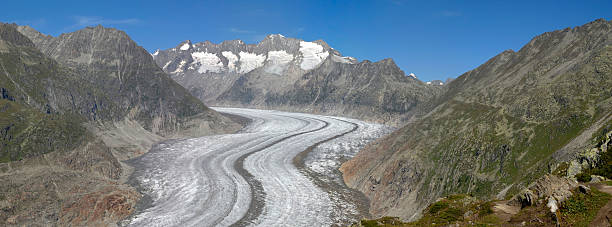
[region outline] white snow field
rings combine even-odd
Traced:
[[[122,224],[133,226],[329,226],[340,221],[355,220],[358,215],[355,202],[346,200],[336,193],[349,190],[328,189],[316,185],[313,180],[338,181],[338,173],[326,169],[339,167],[340,159],[346,160],[369,141],[383,135],[387,128],[380,125],[367,123],[352,119],[286,112],[235,108],[213,108],[217,111],[241,116],[251,119],[251,123],[238,133],[164,142],[158,145],[145,155],[129,162],[136,169],[130,180],[146,195],[145,202],[133,217]],[[294,165],[294,157],[304,151],[322,141],[306,158],[306,164],[299,168]],[[352,218],[337,217],[345,214],[356,216]],[[339,187],[345,186],[340,182]]]

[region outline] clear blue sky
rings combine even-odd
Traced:
[[[423,81],[457,76],[483,63],[503,50],[510,49],[517,50],[535,36],[548,31],[581,25],[598,18],[612,19],[612,0],[590,1],[416,1],[394,0],[362,1],[294,1],[290,0],[270,1],[159,1],[155,0],[141,1],[15,1],[3,1],[0,21],[30,25],[42,32],[54,36],[90,25],[100,24],[124,30],[136,41],[150,51],[174,47],[180,42],[188,39],[196,42],[208,40],[216,43],[230,39],[241,39],[250,44],[262,39],[266,34],[279,33],[309,41],[323,39],[344,55],[375,61],[391,57],[407,73],[414,73]]]

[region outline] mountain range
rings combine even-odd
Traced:
[[[152,55],[159,66],[175,80],[208,105],[276,109],[347,116],[393,124],[398,124],[403,119],[408,119],[429,106],[429,100],[442,92],[440,84],[428,85],[417,79],[413,74],[407,75],[390,59],[385,59],[378,62],[364,61],[359,62],[356,58],[344,56],[321,40],[310,42],[275,34],[268,36],[258,44],[246,44],[240,40],[226,41],[216,44],[207,41],[194,44],[190,41],[185,41],[170,49],[156,51]]]
[[[323,41],[310,42],[271,34],[258,44],[246,44],[240,40],[226,41],[216,44],[207,41],[200,43],[183,42],[171,49],[159,50],[152,54],[158,65],[194,95],[208,104],[273,109],[279,109],[347,116],[401,126],[399,130],[369,146],[342,166],[346,184],[364,193],[370,200],[370,212],[375,216],[396,216],[406,220],[415,220],[427,206],[443,196],[458,193],[466,193],[481,199],[506,199],[518,194],[533,182],[597,143],[591,140],[593,133],[612,124],[612,98],[610,67],[611,22],[601,19],[582,26],[545,33],[536,37],[518,51],[506,50],[475,69],[445,83],[441,81],[422,82],[413,75],[406,75],[390,58],[377,62],[359,61],[351,57],[346,57]]]
[[[406,75],[391,58],[373,62],[345,56],[321,40],[311,42],[275,34],[254,45],[235,40],[218,43],[185,41],[170,49],[149,53],[132,40],[125,32],[100,26],[86,28],[54,37],[43,34],[27,26],[0,23],[0,182],[0,216],[0,225],[112,225],[132,214],[141,196],[136,189],[126,183],[132,167],[120,162],[143,154],[159,141],[235,132],[242,127],[237,122],[210,109],[206,105],[286,110],[351,117],[398,126],[397,130],[369,145],[341,167],[345,183],[369,197],[369,211],[374,217],[395,216],[405,220],[417,220],[428,206],[442,197],[459,193],[482,199],[508,200],[525,194],[525,190],[544,176],[564,168],[563,176],[571,178],[584,167],[575,160],[593,147],[605,145],[597,135],[612,128],[612,22],[600,19],[584,25],[541,34],[517,51],[507,50],[454,80],[422,82],[413,74]]]

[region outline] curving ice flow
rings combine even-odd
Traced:
[[[135,215],[123,224],[133,226],[301,226],[309,225],[326,226],[337,224],[338,216],[347,213],[355,214],[359,212],[338,211],[352,206],[338,205],[346,203],[350,205],[351,201],[338,201],[344,199],[333,195],[339,190],[330,190],[320,186],[307,169],[300,169],[294,165],[294,157],[318,143],[326,144],[330,141],[342,141],[342,137],[351,138],[359,138],[365,131],[356,129],[371,125],[356,120],[297,113],[233,108],[214,108],[218,111],[250,118],[252,122],[239,133],[165,142],[158,145],[145,155],[129,162],[136,169],[130,179],[145,195]],[[324,150],[318,149],[313,156],[308,158],[309,163],[327,155],[318,155]],[[370,130],[372,134],[380,133],[382,126],[378,131]],[[339,159],[344,155],[331,155]],[[328,160],[335,163],[339,160]],[[324,174],[316,175],[325,178]],[[308,164],[309,168],[316,165]]]

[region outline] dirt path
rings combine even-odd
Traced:
[[[504,200],[505,201],[499,201],[494,203],[494,205],[492,209],[494,213],[499,219],[502,223],[505,223],[509,222],[512,217],[518,213],[521,209],[519,206],[513,206],[507,205],[508,201]]]
[[[605,206],[600,209],[596,216],[590,224],[589,226],[612,226],[612,200],[610,200]],[[607,193],[611,195],[612,195],[612,186],[605,185],[601,184],[596,184],[598,185],[594,185],[599,191]]]

